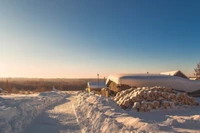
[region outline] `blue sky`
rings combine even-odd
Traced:
[[[200,61],[200,7],[200,1],[196,0],[191,1],[177,0],[124,0],[53,0],[0,0],[0,47],[0,58],[1,62],[0,67],[0,77],[35,77],[68,78],[95,77],[98,72],[100,76],[105,77],[112,73],[140,73],[144,72],[157,73],[164,71],[180,69],[188,75],[192,75],[196,63]]]

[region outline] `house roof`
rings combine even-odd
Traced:
[[[175,70],[175,71],[162,72],[159,74],[166,75],[174,76],[178,73],[180,73],[186,77],[187,77],[184,73],[179,70]]]

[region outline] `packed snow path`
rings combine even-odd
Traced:
[[[55,105],[53,105],[47,109],[40,115],[26,128],[25,133],[69,133],[73,132],[74,133],[81,133],[81,130],[79,125],[76,119],[76,117],[73,106],[74,100],[72,100],[76,97],[74,93],[71,93],[69,97],[68,97],[63,101],[60,102]]]

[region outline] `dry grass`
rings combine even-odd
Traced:
[[[87,84],[88,83],[86,82],[98,80],[96,79],[40,79],[22,78],[3,78],[5,79],[0,79],[0,88],[2,88],[8,92],[9,93],[29,93],[38,92],[51,91],[53,87],[54,87],[59,90],[64,91],[72,91],[85,90]],[[100,81],[103,80],[102,78]]]

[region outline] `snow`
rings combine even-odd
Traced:
[[[25,133],[59,133],[57,132],[64,133],[81,133],[81,129],[78,122],[77,121],[73,106],[72,106],[75,101],[74,102],[74,97],[76,97],[76,93],[74,92],[67,92],[67,95],[65,99],[60,102],[56,103],[55,105],[51,106],[45,110],[42,114],[35,118],[31,124],[25,129]]]
[[[172,133],[173,132],[199,132],[200,128],[200,106],[190,107],[186,109],[184,108],[179,109],[159,110],[154,111],[150,112],[138,112],[132,109],[123,110],[117,106],[115,102],[110,99],[105,97],[92,94],[80,93],[78,98],[79,102],[75,105],[75,109],[81,126],[86,132],[94,132],[105,133],[114,132],[118,133],[127,132],[168,132]],[[200,102],[200,98],[197,98],[196,101]]]
[[[175,76],[164,75],[158,74],[117,74],[115,75],[110,75],[107,79],[106,84],[108,84],[110,80],[111,81],[115,82],[117,84],[123,84],[136,87],[149,86],[149,87],[156,86],[163,86],[170,87],[177,90],[182,91],[188,92],[192,92],[200,90],[200,80],[191,80]]]
[[[51,105],[58,102],[59,101],[63,100],[65,96],[64,94],[60,92],[56,92],[52,91],[53,92],[45,92],[38,94],[25,95],[19,94],[3,95],[2,98],[0,96],[0,132],[9,133],[11,132],[14,133],[22,132],[25,127],[38,115],[46,108]]]
[[[174,70],[176,71],[171,71],[159,73],[165,75],[169,75],[173,76],[179,72],[181,70]]]
[[[52,90],[53,91],[60,91],[58,90],[57,90],[54,86]]]
[[[157,110],[149,112],[137,112],[132,109],[121,109],[112,99],[90,93],[80,92],[68,92],[53,91],[47,92],[27,95],[18,94],[4,95],[0,98],[0,132],[7,133],[16,133],[20,132],[31,133],[41,133],[45,132],[52,133],[58,132],[65,133],[71,132],[76,133],[82,133],[87,132],[96,133],[94,132],[103,133],[108,133],[112,132],[119,133],[147,132],[199,132],[200,128],[200,106],[177,109],[161,110]],[[200,102],[200,98],[197,98],[194,100]]]
[[[97,88],[95,89],[100,88],[105,88],[106,87],[105,82],[98,82],[100,83],[96,82],[88,82],[87,85],[88,83],[88,88]]]

